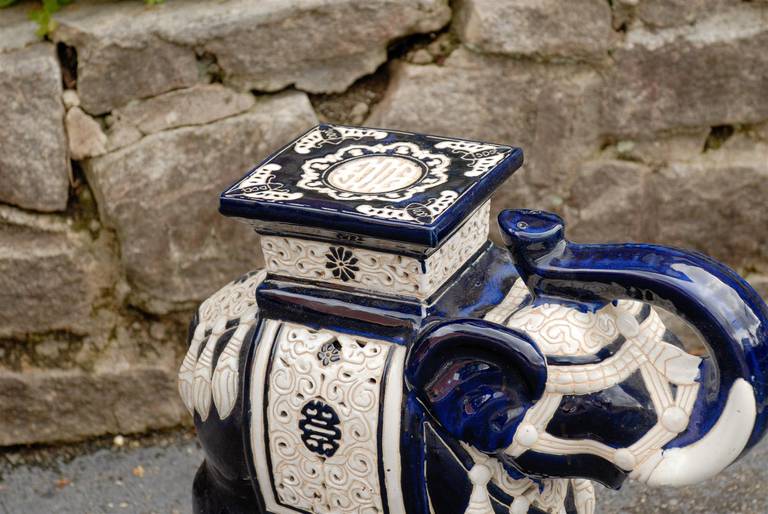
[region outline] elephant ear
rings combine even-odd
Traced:
[[[434,420],[455,438],[465,442],[484,452],[492,453],[511,444],[517,427],[527,411],[542,395],[545,389],[547,377],[545,358],[534,342],[525,334],[494,323],[473,319],[460,319],[439,323],[429,327],[421,334],[409,352],[406,365],[406,377],[409,387],[417,396]]]

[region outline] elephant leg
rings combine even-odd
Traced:
[[[222,477],[205,460],[198,469],[193,484],[193,513],[198,514],[266,514],[255,495],[250,481],[241,481],[237,483]]]

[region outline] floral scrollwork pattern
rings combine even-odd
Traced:
[[[302,175],[297,184],[299,188],[309,191],[314,191],[338,200],[388,201],[399,202],[409,199],[415,195],[444,184],[449,178],[450,157],[437,153],[433,153],[414,143],[406,142],[388,144],[364,145],[360,144],[346,146],[333,153],[307,160],[301,165]],[[344,188],[331,178],[333,173],[346,170],[343,174],[348,177],[342,180]],[[403,181],[404,175],[409,176],[408,180]],[[410,175],[418,170],[415,176]]]
[[[318,127],[312,130],[299,139],[294,145],[294,151],[299,154],[308,154],[314,149],[320,148],[324,145],[338,145],[348,139],[359,140],[363,138],[371,138],[377,140],[387,137],[387,132],[376,130],[356,127],[336,126],[327,126],[323,127]]]
[[[435,148],[442,149],[447,149],[456,154],[460,155],[461,159],[470,163],[470,168],[464,175],[468,177],[476,177],[488,172],[500,163],[509,153],[509,149],[505,149],[496,145],[467,141],[445,141],[435,145]]]
[[[341,247],[334,246],[329,249],[325,256],[327,260],[326,264],[326,268],[330,270],[334,277],[345,282],[355,279],[355,273],[361,269],[357,266],[358,260],[354,255],[351,250]]]
[[[409,296],[422,299],[427,298],[436,291],[468,261],[486,243],[489,230],[489,214],[490,204],[486,202],[473,213],[460,229],[427,258],[418,258],[392,253],[334,245],[325,242],[267,235],[262,236],[261,243],[268,272],[279,275],[352,287],[389,295]]]
[[[367,204],[359,205],[356,210],[367,216],[426,224],[432,223],[436,219],[458,199],[459,195],[456,191],[449,190],[440,191],[440,196],[426,201],[425,203],[413,203],[409,204],[404,207],[395,207],[390,205],[386,205],[382,207],[377,207]]]
[[[303,197],[303,193],[299,192],[290,191],[283,183],[276,180],[275,173],[281,170],[282,166],[272,163],[268,163],[254,170],[246,177],[227,192],[240,195],[253,200],[282,201],[287,201],[296,200]]]
[[[522,280],[518,280],[505,299],[485,317],[523,331],[533,339],[546,356],[596,356],[609,345],[616,346],[597,360],[584,363],[548,364],[546,393],[526,414],[511,444],[504,452],[513,458],[530,450],[557,455],[589,454],[598,456],[629,472],[637,480],[646,481],[661,457],[665,446],[688,427],[700,386],[697,380],[702,359],[685,351],[666,340],[667,330],[658,313],[651,308],[646,317],[641,317],[643,303],[624,300],[608,304],[594,312],[585,312],[557,303],[531,304]],[[546,432],[565,395],[588,395],[619,385],[638,372],[651,399],[657,420],[656,424],[636,441],[623,448],[616,448],[597,440],[560,438]],[[574,483],[577,503],[584,507],[578,512],[594,512],[594,492],[587,482]],[[518,437],[522,433],[535,435],[527,438]]]
[[[360,339],[327,331],[316,331],[286,322],[276,341],[270,374],[266,379],[269,391],[266,410],[268,445],[272,466],[272,475],[278,500],[284,505],[310,512],[383,512],[382,497],[377,465],[377,433],[383,376],[389,347],[388,343]],[[318,363],[318,355],[335,354],[331,348],[338,350],[340,359]]]

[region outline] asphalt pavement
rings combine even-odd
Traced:
[[[99,514],[103,513],[158,514],[190,514],[191,480],[203,455],[190,432],[174,432],[139,438],[121,437],[101,440],[87,444],[48,448],[6,450],[0,453],[0,514]],[[598,513],[611,514],[683,513],[688,514],[768,514],[768,441],[764,441],[747,456],[716,478],[697,486],[678,489],[652,489],[636,483],[629,483],[620,491],[610,491],[598,486]]]

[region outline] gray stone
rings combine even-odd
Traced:
[[[277,3],[231,2],[226,10],[216,7],[220,17],[217,24],[207,23],[203,31],[173,29],[173,37],[200,46],[215,56],[228,81],[243,88],[274,91],[295,83],[297,88],[314,93],[343,91],[359,77],[374,72],[386,59],[386,47],[391,40],[411,34],[435,31],[449,22],[450,11],[446,0],[393,0],[383,3],[360,2],[352,0],[291,0]],[[211,11],[210,6],[197,11],[200,20]],[[165,27],[166,34],[172,29]]]
[[[367,76],[359,80],[344,93],[334,94],[313,95],[311,99],[313,107],[319,119],[324,122],[346,125],[364,124],[371,107],[377,103],[383,98],[389,84],[389,75],[384,69],[380,72]],[[365,106],[365,114],[359,117],[363,110]]]
[[[58,371],[54,370],[17,372],[0,369],[0,408],[5,414],[0,419],[0,446],[50,442],[68,442],[110,433],[134,433],[153,429],[177,426],[188,420],[188,413],[177,399],[176,369],[145,365],[146,366],[114,367],[110,370],[95,372],[76,370]]]
[[[755,137],[765,142],[768,142],[768,121],[760,124],[755,125],[752,130],[755,135]]]
[[[219,84],[209,84],[207,85],[197,85],[190,88],[173,91],[150,99],[133,101],[112,113],[116,125],[135,126],[142,134],[149,134],[168,129],[190,125],[201,125],[241,113],[251,108],[255,101],[253,95],[246,93],[237,93]],[[123,128],[113,126],[113,130],[123,130]]]
[[[617,149],[606,149],[602,159],[581,165],[565,203],[568,236],[576,240],[588,242],[625,241],[653,242],[702,251],[740,270],[765,271],[768,254],[768,236],[765,231],[768,215],[763,206],[768,190],[766,178],[768,174],[768,145],[759,142],[749,133],[735,135],[718,150],[702,153],[702,134],[691,133],[654,142],[640,141],[621,156],[646,163],[615,160]],[[661,147],[660,156],[644,148]],[[665,149],[676,149],[665,154]]]
[[[573,174],[573,164],[600,149],[601,137],[598,132],[599,122],[600,76],[588,68],[576,65],[550,66],[475,53],[460,47],[452,53],[442,66],[430,65],[425,66],[396,62],[392,65],[389,90],[365,123],[372,125],[450,136],[490,141],[522,147],[525,153],[526,164],[498,195],[510,195],[509,206],[518,201],[525,182],[536,196],[560,196],[567,190]],[[529,206],[546,207],[535,197],[528,197]]]
[[[608,147],[604,150],[604,154],[609,154],[616,158],[641,162],[652,165],[660,166],[670,161],[687,161],[698,157],[704,149],[706,139],[710,131],[708,127],[689,130],[656,134],[649,138],[643,137],[619,140],[616,144]]]
[[[737,9],[715,14],[694,24],[657,31],[636,28],[629,31],[625,42],[612,53],[616,65],[609,74],[603,108],[606,131],[624,137],[631,137],[679,127],[695,127],[757,122],[768,118],[768,51],[768,25],[765,21],[765,8],[743,2]]]
[[[40,40],[36,34],[37,24],[29,19],[28,14],[30,7],[29,3],[22,3],[9,7],[3,8],[0,17],[0,53],[22,48]]]
[[[149,35],[142,37],[137,34],[131,38],[115,40],[107,35],[89,33],[69,24],[62,24],[55,34],[56,39],[76,48],[78,57],[77,78],[77,87],[83,109],[94,115],[106,113],[132,99],[156,95],[174,89],[191,85],[198,81],[197,61],[193,50]],[[103,29],[112,31],[112,25],[106,25]],[[125,20],[119,23],[129,23]]]
[[[103,241],[93,241],[89,232],[75,229],[70,223],[50,215],[34,215],[6,206],[0,206],[0,337],[16,337],[30,333],[54,331],[65,331],[85,335],[93,326],[92,311],[104,293],[112,284],[110,254]]]
[[[741,271],[746,269],[766,273],[768,258],[768,210],[764,207],[768,194],[768,144],[756,144],[747,150],[724,148],[702,154],[698,159],[682,163],[671,163],[652,176],[650,184],[651,220],[646,237],[649,241],[696,249],[712,256]]]
[[[62,100],[66,108],[69,109],[73,107],[76,107],[80,105],[80,100],[78,95],[76,91],[71,89],[68,89],[63,92],[62,96]]]
[[[650,27],[657,28],[669,27],[690,24],[707,17],[714,13],[728,10],[738,3],[731,0],[639,0],[635,9],[635,16],[642,22]]]
[[[182,353],[187,313],[150,323],[138,316],[116,308],[111,288],[103,290],[101,296],[91,301],[89,333],[76,334],[69,331],[43,332],[45,326],[29,328],[42,331],[31,335],[26,340],[12,339],[0,348],[0,386],[5,394],[0,394],[0,408],[11,415],[0,417],[0,446],[47,442],[73,441],[106,434],[139,432],[173,427],[190,420],[180,403],[176,389],[176,374]],[[100,281],[97,275],[71,277],[74,282]],[[153,340],[153,333],[162,334],[162,341]],[[74,311],[72,315],[84,318],[89,315]],[[53,301],[64,303],[57,296]],[[118,262],[111,262],[113,270]]]
[[[458,38],[452,33],[440,33],[426,47],[429,53],[437,60],[442,60],[458,47],[459,43]]]
[[[30,209],[44,211],[59,211],[66,208],[68,193],[69,161],[67,157],[67,142],[63,125],[64,110],[61,100],[62,93],[61,74],[53,45],[41,44],[8,53],[0,54],[0,90],[2,94],[0,116],[0,201]]]
[[[353,123],[358,125],[362,123],[369,111],[369,108],[367,104],[363,102],[357,102],[352,108],[350,112],[350,116]]]
[[[408,61],[414,64],[428,64],[433,63],[434,59],[432,55],[428,50],[424,48],[420,48],[408,55]]]
[[[106,152],[107,138],[103,132],[99,123],[78,107],[73,107],[66,113],[65,122],[69,144],[70,157],[75,160],[81,160],[88,157],[92,157],[104,154]]]
[[[612,26],[614,30],[625,30],[634,21],[636,8],[639,0],[615,0],[611,2],[612,20]]]
[[[114,228],[120,243],[122,261],[131,289],[130,301],[151,312],[162,313],[197,302],[240,273],[258,266],[261,258],[256,236],[245,225],[223,217],[217,211],[218,195],[222,190],[268,154],[317,122],[306,95],[295,92],[259,98],[251,111],[200,127],[185,127],[149,135],[132,145],[86,162],[86,173],[97,198],[103,222]]]
[[[566,203],[567,238],[580,242],[616,242],[641,241],[645,235],[644,224],[649,214],[646,190],[651,171],[649,167],[633,162],[613,160],[599,160],[586,163],[580,167]]]
[[[139,129],[131,125],[121,123],[117,123],[107,130],[107,135],[108,139],[107,146],[107,151],[113,151],[132,144],[140,140],[143,136]]]
[[[611,24],[611,8],[606,0],[582,0],[575,5],[557,0],[512,0],[508,1],[486,0],[462,0],[458,5],[455,26],[462,41],[471,48],[490,53],[547,57],[560,57],[582,59],[601,59],[607,56],[607,50],[614,36]]]
[[[385,61],[387,44],[393,39],[415,33],[437,30],[449,21],[450,11],[445,0],[393,0],[384,4],[343,0],[293,0],[285,2],[253,2],[246,0],[230,0],[213,4],[203,0],[172,2],[150,8],[135,2],[122,2],[105,6],[99,3],[69,6],[56,16],[61,25],[55,34],[56,39],[76,47],[78,52],[78,87],[84,109],[93,114],[105,113],[131,100],[155,95],[192,84],[198,80],[198,68],[195,55],[212,56],[225,81],[242,89],[276,91],[290,85],[312,92],[341,92],[358,78],[372,72]]]

